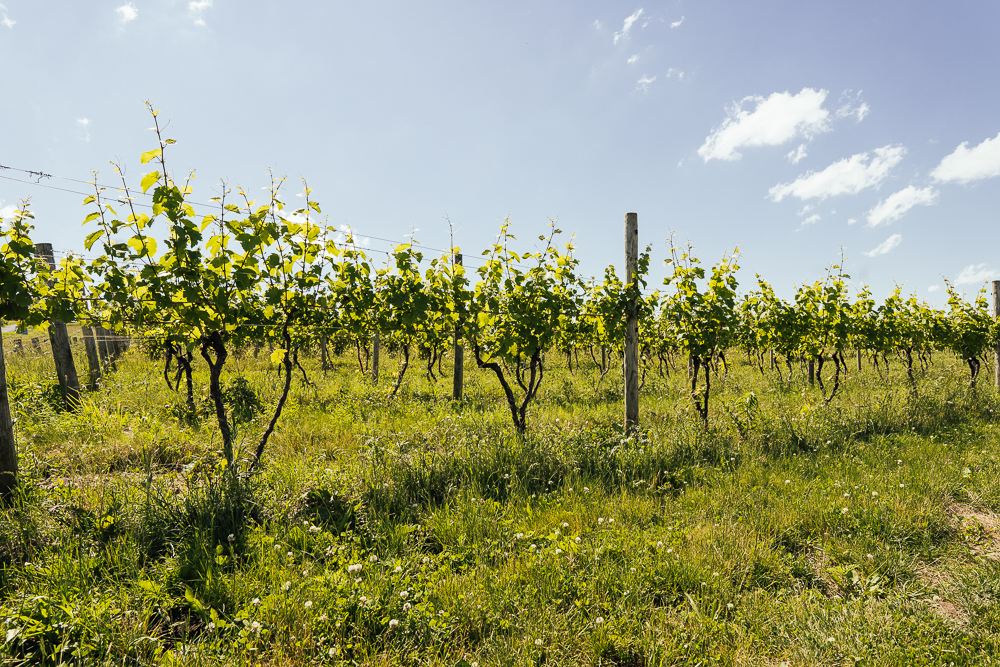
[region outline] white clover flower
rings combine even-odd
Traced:
[[[313,606],[313,602],[311,600],[307,600],[304,604],[305,609],[309,609]]]
[[[293,552],[292,551],[288,551],[286,555],[287,555],[288,558],[293,558],[294,556]]]
[[[603,617],[598,617],[595,619],[595,623],[599,625],[604,623],[604,621]]]
[[[874,491],[872,493],[872,497],[877,497],[879,495],[878,492]]]
[[[524,535],[522,532],[519,532],[515,535],[516,539],[522,539]]]
[[[731,610],[734,608],[734,604],[732,603],[727,603],[727,609]]]
[[[375,556],[374,554],[369,557],[369,561],[373,563],[374,563],[378,562],[378,558],[376,554]]]
[[[214,622],[210,622],[207,627],[208,630],[210,631],[214,631],[216,627],[216,625]]]
[[[233,534],[229,534],[228,536],[228,540],[231,544],[235,539],[235,535]]]
[[[328,617],[326,613],[323,613],[318,619],[318,621],[323,622],[327,621],[328,619]]]
[[[662,548],[663,547],[663,543],[662,541],[658,541],[656,544],[657,549],[658,548]]]
[[[352,564],[348,566],[347,570],[349,574],[354,574],[360,572],[363,568],[363,564],[358,563],[356,564]]]
[[[604,523],[605,519],[603,518],[598,518],[598,524],[601,525]]]
[[[430,562],[430,558],[425,556],[422,560],[422,564],[427,564]]]
[[[584,489],[583,489],[585,493],[589,493],[590,490],[589,487],[584,487]]]
[[[332,658],[335,657],[336,653],[336,648],[332,647],[328,650],[328,656]]]
[[[317,526],[313,525],[311,525],[309,529],[308,529],[310,533],[315,534],[321,532],[322,529]]]
[[[531,544],[529,548],[530,551],[535,551],[537,548],[538,547],[534,544]]]
[[[561,525],[562,528],[569,528],[569,526],[568,522],[563,522]]]
[[[261,624],[257,621],[256,620],[251,623],[251,631],[259,633],[261,629]]]
[[[673,549],[672,548],[668,548],[666,552],[668,554],[672,553],[673,551]]]
[[[359,599],[359,603],[363,606],[367,604],[367,597],[365,596],[360,596]]]
[[[578,536],[574,538],[574,542],[578,544],[581,542],[581,538]]]
[[[785,482],[786,485],[790,484],[790,480],[788,479],[786,479]]]
[[[258,598],[254,598],[251,602],[251,604],[255,607],[260,607],[262,601]]]
[[[535,640],[535,645],[538,646],[542,646],[543,644],[543,640],[540,638],[539,638]]]
[[[289,590],[291,586],[291,582],[290,581],[286,581],[281,587],[283,591],[287,591]]]
[[[402,572],[402,567],[397,565],[394,570],[394,573],[398,573],[397,574]]]
[[[394,629],[399,626],[399,622],[397,619],[394,619],[390,620],[388,625],[390,630]]]
[[[562,549],[561,548],[557,548],[555,551],[556,555],[559,555],[563,553]]]
[[[845,515],[849,512],[849,509],[847,507],[843,507],[845,508],[842,508],[841,513]]]
[[[407,602],[403,604],[403,610],[404,612],[408,612],[412,607],[411,603]]]
[[[409,591],[405,590],[399,593],[399,597],[404,600],[408,598],[410,594]]]

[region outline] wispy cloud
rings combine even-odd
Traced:
[[[936,292],[940,289],[940,285],[932,285],[927,288],[929,292]]]
[[[678,27],[684,22],[685,18],[683,15],[680,19],[670,24],[672,29]]]
[[[138,11],[132,2],[128,2],[114,9],[119,16],[119,20],[124,24],[136,19],[138,15]]]
[[[902,235],[897,233],[891,236],[871,251],[863,253],[869,257],[874,257],[886,254],[898,246],[902,240]]]
[[[636,86],[636,90],[641,90],[645,93],[648,92],[649,87],[656,80],[658,75],[654,75],[651,79],[650,77],[643,75],[637,82]]]
[[[914,206],[931,206],[937,203],[938,197],[938,191],[933,188],[925,188],[919,190],[911,185],[899,191],[893,193],[875,205],[868,213],[868,227],[874,227],[886,223],[894,222],[900,219]]]
[[[980,284],[989,280],[994,280],[1000,278],[1000,273],[996,270],[987,268],[987,263],[983,263],[966,266],[955,280],[955,285]]]
[[[852,90],[846,90],[841,95],[838,101],[841,105],[835,113],[838,118],[843,118],[854,117],[856,122],[860,122],[870,113],[871,108],[861,97],[863,90],[854,95]]]
[[[600,21],[599,20],[595,20],[593,24],[594,27],[599,30],[602,28],[602,25]]]
[[[797,149],[790,152],[785,156],[791,164],[796,164],[807,156],[806,148],[806,144],[800,144]]]
[[[849,218],[847,222],[848,225],[853,225],[857,223],[857,219],[855,218]]]
[[[90,138],[89,131],[89,126],[92,122],[87,118],[81,118],[76,120],[77,125],[82,129],[83,135],[81,138],[82,141],[89,143]]]
[[[679,80],[683,80],[686,72],[673,68],[669,68],[666,73],[666,78],[672,78],[676,77]]]
[[[978,180],[1000,176],[1000,133],[994,139],[988,138],[978,145],[970,149],[967,142],[963,142],[949,155],[942,159],[941,163],[931,172],[931,177],[940,182],[950,182],[967,183]]]
[[[640,57],[639,54],[635,54],[628,58],[627,63],[629,64],[633,64],[638,61]]]
[[[791,183],[778,184],[769,190],[768,195],[774,202],[779,202],[787,196],[794,196],[804,200],[814,198],[825,199],[831,196],[846,194],[856,194],[866,189],[880,186],[892,169],[903,159],[906,149],[901,146],[888,145],[874,150],[871,159],[867,152],[854,155],[836,162],[819,172],[808,172]]]
[[[634,23],[644,14],[644,10],[641,8],[625,19],[622,30],[623,31],[614,33],[613,39],[613,43],[616,44],[622,39],[626,38]],[[206,0],[200,0],[203,2]]]
[[[741,159],[742,155],[738,151],[741,147],[764,146],[775,146],[800,137],[808,139],[816,134],[830,130],[829,120],[830,112],[822,107],[829,91],[805,88],[797,94],[793,95],[787,92],[775,93],[766,98],[755,96],[745,98],[728,109],[724,122],[708,136],[698,152],[705,162],[713,158],[729,161]],[[753,112],[743,108],[750,104],[754,105]]]
[[[809,226],[814,224],[821,220],[821,215],[817,213],[810,216],[806,218],[801,222],[800,226],[803,227]]]
[[[0,200],[0,218],[5,219],[12,218],[17,209],[15,205],[10,205],[2,206],[2,200]]]
[[[188,4],[188,9],[194,16],[194,23],[200,26],[204,26],[205,22],[202,16],[202,12],[212,6],[214,0],[191,0]]]
[[[0,4],[0,13],[3,17],[0,23],[9,29],[12,29],[16,22],[15,20],[10,19],[7,13],[7,9],[5,5]]]

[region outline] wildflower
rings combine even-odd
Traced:
[[[897,464],[900,465],[902,462],[902,460],[897,460]]]
[[[537,548],[538,547],[534,544],[531,544],[529,548],[530,551],[535,551]]]
[[[401,592],[400,591],[399,596],[400,598],[406,600],[409,596],[409,591],[405,590]]]
[[[604,623],[604,621],[603,617],[598,617],[595,619],[595,623],[599,625]]]
[[[506,480],[508,480],[510,479],[510,475],[508,474],[504,474],[503,478]]]
[[[365,596],[360,596],[359,599],[359,604],[363,606],[367,604],[367,597]]]
[[[535,645],[538,646],[542,646],[543,644],[543,640],[540,638],[539,638],[535,640]]]
[[[425,556],[422,560],[422,564],[427,564],[430,562],[430,558]]]
[[[904,488],[905,485],[902,483],[900,483],[899,486],[899,488]]]
[[[609,525],[610,524],[615,522],[615,519],[613,518],[609,518],[608,521]]]
[[[574,538],[574,542],[578,544],[581,542],[581,538],[578,536]]]
[[[327,614],[323,613],[318,619],[318,621],[323,622],[327,621],[329,619],[328,618]]]
[[[727,603],[727,609],[731,610],[734,608],[734,604],[732,603]]]
[[[302,576],[304,577],[308,577],[309,573],[309,571],[307,570],[303,570],[302,572]]]
[[[374,563],[378,562],[378,558],[376,554],[375,556],[374,554],[369,557],[369,561],[373,563]]]
[[[251,603],[254,607],[260,607],[261,603],[260,599],[258,598],[254,598]]]
[[[231,544],[235,539],[235,535],[233,534],[229,534],[228,536],[228,540]]]
[[[667,549],[666,553],[669,554],[673,552],[672,548],[668,548],[670,549]]]
[[[849,509],[845,507],[843,509],[842,507],[841,513],[845,515],[849,512]]]
[[[275,552],[280,552],[281,548],[281,545],[277,544],[275,544],[274,549]]]
[[[557,548],[555,551],[556,555],[560,555],[562,553],[562,549],[561,548]]]
[[[214,631],[216,626],[216,625],[214,622],[210,622],[207,627],[209,631]]]
[[[336,653],[336,648],[332,647],[328,650],[328,654],[331,658],[335,657]]]
[[[562,523],[561,527],[564,528],[564,529],[569,527],[569,526],[568,522],[563,522],[565,523]]]
[[[397,565],[394,570],[394,573],[398,573],[397,574],[402,572],[402,567]]]
[[[872,561],[874,558],[873,554],[869,553],[867,556],[868,560]]]
[[[291,582],[290,581],[286,581],[282,586],[282,590],[284,591],[288,591],[289,590],[291,586]]]
[[[288,551],[286,555],[287,555],[288,558],[293,558],[294,556],[293,552],[292,551]]]
[[[397,619],[393,619],[389,621],[389,628],[390,630],[394,629],[399,626],[399,622]]]
[[[878,496],[878,492],[873,491],[872,493],[872,497],[876,497]]]
[[[305,609],[309,609],[313,606],[313,602],[311,600],[307,600],[304,604]]]
[[[589,487],[584,487],[584,489],[583,489],[585,493],[589,493],[590,490]]]
[[[352,564],[348,566],[347,570],[349,574],[354,574],[360,572],[363,568],[363,564],[358,563],[356,564]]]
[[[317,526],[313,525],[309,527],[309,531],[311,534],[315,534],[321,532],[322,529]]]
[[[524,535],[522,532],[519,532],[515,535],[516,539],[522,539]]]
[[[790,484],[790,480],[788,479],[786,479],[785,482],[786,485]]]
[[[411,603],[407,602],[403,605],[403,610],[404,612],[408,612],[412,607]]]
[[[250,626],[252,631],[255,632],[259,633],[261,629],[261,624],[257,621],[253,621]]]
[[[835,638],[831,637],[830,637],[827,639],[828,643],[832,643],[835,642]]]
[[[662,541],[658,541],[656,544],[657,549],[658,548],[662,548],[663,547],[663,543]]]
[[[605,519],[603,518],[598,518],[598,524],[601,525],[604,523]]]

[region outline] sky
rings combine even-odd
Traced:
[[[678,0],[674,1],[384,2],[216,0],[0,0],[0,166],[0,215],[28,196],[36,216],[36,240],[66,251],[83,249],[83,197],[95,169],[101,182],[116,184],[111,160],[121,163],[132,187],[146,170],[139,153],[157,147],[144,101],[153,102],[175,143],[167,152],[167,167],[179,178],[197,169],[193,201],[209,202],[224,182],[256,192],[270,183],[269,170],[288,177],[288,200],[306,177],[330,224],[350,226],[377,254],[412,236],[430,249],[459,245],[472,266],[507,218],[522,250],[534,250],[551,219],[575,243],[582,274],[600,276],[607,264],[623,265],[625,212],[638,212],[640,243],[652,245],[651,286],[665,276],[666,238],[689,241],[706,267],[739,248],[741,290],[751,290],[758,272],[786,298],[844,257],[847,274],[882,298],[898,285],[937,306],[945,303],[945,278],[970,295],[1000,274],[1000,39],[1000,3],[981,1],[950,3],[891,0],[854,2]]]

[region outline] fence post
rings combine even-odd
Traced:
[[[993,311],[994,318],[1000,317],[1000,281],[992,281]],[[998,341],[997,346],[994,351],[995,355],[994,362],[994,373],[995,387],[1000,390],[1000,341]]]
[[[62,387],[67,405],[70,409],[74,409],[78,406],[80,398],[80,389],[78,377],[73,360],[69,337],[65,323],[57,319],[52,319],[48,330],[54,361],[59,382]],[[51,270],[55,270],[55,264],[52,244],[40,243],[35,246],[36,256],[45,261]]]
[[[94,331],[92,327],[83,326],[82,329],[89,370],[89,384],[92,390],[96,390],[102,380],[101,364]]]
[[[378,331],[372,335],[372,350],[371,371],[373,384],[377,385],[379,380],[379,368],[380,346],[380,341]]]
[[[631,302],[627,314],[624,353],[625,407],[625,430],[629,431],[638,427],[639,415],[638,398],[639,394],[638,321],[637,303]],[[638,242],[637,213],[631,212],[626,214],[625,223],[625,281],[628,285],[637,280],[638,262]]]
[[[456,401],[462,401],[462,386],[464,378],[465,368],[465,348],[462,344],[462,332],[460,328],[455,326],[455,367],[452,375],[451,388],[451,400]],[[456,251],[455,256],[455,266],[462,266],[462,253]]]
[[[9,500],[16,485],[17,479],[18,458],[10,409],[2,341],[2,334],[0,334],[0,496],[5,502]]]

